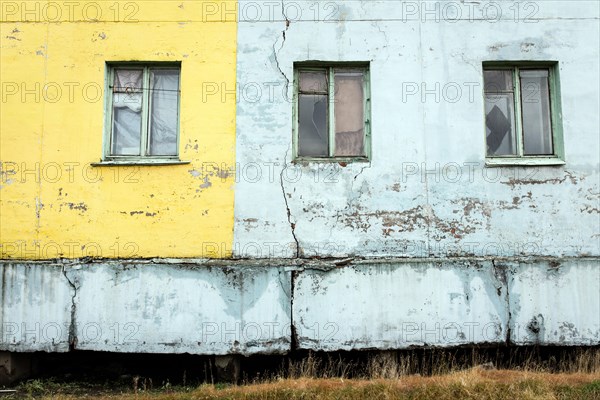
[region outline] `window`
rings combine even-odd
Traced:
[[[364,159],[368,161],[370,154],[370,126],[369,122],[370,108],[368,67],[347,65],[311,66],[300,65],[295,68],[295,84],[294,159],[349,161]]]
[[[108,67],[108,95],[107,102],[107,136],[105,140],[105,160],[120,161],[178,160],[179,103],[180,93],[180,66],[171,64],[116,64]]]
[[[536,63],[527,64],[484,64],[484,84],[487,161],[492,164],[563,164],[563,157],[557,73],[555,65]]]

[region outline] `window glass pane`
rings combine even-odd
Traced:
[[[486,127],[486,134],[487,152],[488,156],[497,156],[516,155],[515,125],[514,120],[514,100],[512,92],[502,94],[485,94],[485,101]]]
[[[141,108],[136,112],[129,108],[113,106],[113,133],[111,154],[116,155],[140,155],[141,126]]]
[[[548,155],[553,153],[550,111],[550,106],[548,80],[548,70],[520,70],[522,116],[524,155]]]
[[[485,92],[512,91],[513,91],[513,87],[512,70],[484,70],[484,88]]]
[[[328,93],[328,82],[326,70],[321,71],[301,71],[299,74],[299,87],[301,92],[316,93],[322,93],[324,94]]]
[[[328,96],[324,95],[312,95],[300,94],[298,100],[298,152],[299,156],[328,156],[329,151],[328,124]]]
[[[335,95],[334,99],[335,103],[335,147],[334,156],[360,156],[364,155],[364,97],[363,84],[364,76],[362,72],[340,72],[336,71],[334,79],[335,87]]]
[[[114,74],[113,97],[112,140],[111,155],[140,155],[140,151],[142,112],[142,104],[143,70],[115,69]]]
[[[179,78],[179,70],[175,69],[153,69],[150,76],[151,88],[149,122],[149,128],[150,132],[149,137],[150,142],[149,151],[149,155],[177,155],[178,151],[177,146],[178,116]]]

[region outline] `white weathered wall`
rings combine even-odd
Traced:
[[[1,274],[0,287],[1,304],[0,311],[1,330],[0,335],[0,350],[5,350],[27,352],[37,351],[58,352],[64,352],[69,350],[69,335],[71,327],[72,311],[72,298],[74,293],[61,265],[45,263],[9,263],[0,263]]]
[[[185,262],[180,260],[175,264],[144,262],[131,263],[109,262],[87,264],[71,263],[62,269],[49,263],[25,264],[0,264],[2,275],[0,286],[3,301],[0,310],[2,325],[0,350],[17,351],[69,351],[69,344],[73,349],[86,350],[141,353],[240,354],[281,353],[288,351],[291,343],[291,288],[290,273],[278,268],[212,266],[207,262]]]
[[[293,318],[299,348],[316,350],[399,349],[420,346],[448,347],[469,344],[495,343],[552,345],[596,345],[600,343],[600,271],[598,259],[573,260],[565,259],[514,262],[481,260],[443,260],[436,262],[429,260],[399,261],[374,263],[364,262],[351,267],[322,271],[306,271],[297,276],[294,287]]]
[[[521,263],[508,275],[509,279],[508,283],[510,298],[512,342],[519,345],[539,343],[561,345],[567,344],[592,345],[600,345],[600,266],[597,261],[585,259],[565,261],[559,260],[549,261],[541,265],[534,263]]]
[[[63,352],[71,349],[139,353],[242,354],[281,354],[291,350],[294,342],[298,348],[317,350],[401,349],[413,346],[444,347],[473,344],[600,345],[600,258],[522,260],[518,262],[499,259],[466,259],[396,259],[356,261],[346,265],[339,261],[308,261],[275,267],[272,260],[207,262],[187,260],[120,262],[69,263],[62,268],[50,262],[32,264],[0,263],[1,322],[0,351],[36,351]]]
[[[310,271],[300,274],[294,287],[294,318],[300,348],[319,350],[390,349],[407,348],[411,346],[455,346],[472,343],[503,343],[507,341],[508,307],[506,287],[503,283],[502,271],[496,271],[490,262],[439,262],[424,261],[407,263],[394,262],[358,265],[326,272]]]
[[[239,25],[238,72],[237,151],[238,173],[236,188],[234,254],[239,257],[296,257],[296,239],[302,256],[406,256],[410,257],[479,256],[575,256],[600,254],[598,214],[599,188],[599,46],[598,2],[578,1],[576,6],[566,1],[516,3],[512,2],[408,2],[386,1],[309,2],[283,1],[281,9],[262,7],[261,22],[254,22],[246,1],[239,6],[246,12]],[[566,166],[485,168],[484,108],[482,90],[482,62],[494,60],[547,60],[559,61]],[[292,105],[283,93],[291,98],[294,61],[370,61],[372,110],[372,162],[343,165],[323,163],[291,164],[292,128]],[[461,9],[462,20],[454,21],[448,3]],[[497,22],[493,11],[499,7],[503,18]],[[515,3],[521,14],[516,22],[514,11]],[[468,18],[470,9],[479,18]],[[283,19],[282,8],[290,21]]]

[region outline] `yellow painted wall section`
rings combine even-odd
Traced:
[[[2,1],[0,29],[1,127],[0,144],[0,228],[1,258],[28,259],[77,258],[89,256],[112,258],[180,257],[229,257],[232,251],[235,176],[227,167],[235,165],[235,130],[236,30],[235,1],[152,1],[14,2]],[[191,164],[160,166],[91,166],[101,159],[103,151],[106,63],[119,61],[181,62],[180,139],[179,156]]]

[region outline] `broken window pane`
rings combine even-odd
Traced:
[[[522,157],[555,155],[552,108],[554,107],[550,92],[551,68],[546,65],[535,66],[529,65],[511,65],[507,64],[508,69],[500,69],[484,70],[485,103],[487,156],[511,156]]]
[[[499,156],[518,155],[515,131],[514,102],[512,70],[484,70],[484,77],[485,106],[486,124],[486,134],[487,156]]]
[[[517,155],[514,118],[514,98],[512,93],[506,93],[502,94],[485,94],[486,134],[487,152],[488,156],[498,156]]]
[[[300,94],[298,100],[298,156],[328,156],[329,152],[328,121],[328,95]]]
[[[315,93],[328,94],[328,82],[326,70],[322,71],[301,71],[299,74],[299,86],[300,92],[305,93]]]
[[[364,105],[363,72],[340,72],[336,71],[334,79],[335,87],[335,147],[334,156],[360,156],[364,155]]]
[[[142,92],[143,70],[116,69],[114,74],[113,97],[113,132],[111,153],[115,155],[140,155],[140,150],[142,111],[142,102],[143,94]]]
[[[173,69],[152,69],[151,74],[150,110],[149,117],[150,140],[149,155],[177,155],[178,106],[179,88],[179,70]]]
[[[520,70],[521,97],[521,102],[524,155],[546,155],[553,154],[552,134],[551,127],[549,90],[548,83],[548,70]]]

